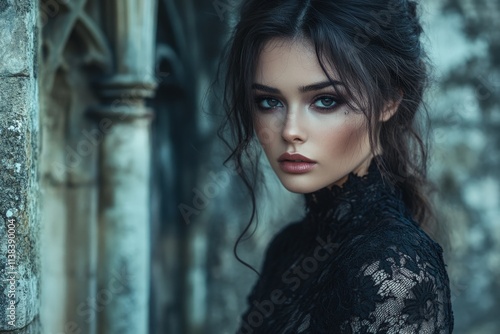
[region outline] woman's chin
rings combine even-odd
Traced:
[[[289,180],[281,180],[282,185],[289,191],[294,193],[303,194],[310,193],[322,188],[324,187],[320,185],[318,186],[312,185],[311,182],[296,182]]]

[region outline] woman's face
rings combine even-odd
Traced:
[[[253,111],[255,132],[273,169],[284,186],[290,191],[298,193],[308,193],[333,184],[341,185],[352,171],[359,175],[365,175],[372,157],[370,150],[369,137],[365,116],[360,112],[355,112],[347,106],[329,83],[327,77],[323,72],[316,57],[314,46],[307,41],[293,41],[285,39],[273,39],[266,44],[259,57],[253,85],[255,107]],[[281,156],[285,153],[298,154],[314,162],[295,162],[290,160],[305,160],[301,157]],[[329,71],[331,78],[337,80],[336,72]],[[338,90],[343,92],[342,83],[338,82]]]

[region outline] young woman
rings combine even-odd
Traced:
[[[241,176],[251,191],[254,208],[250,223],[255,213],[254,183],[243,167],[254,140],[258,140],[271,166],[285,188],[292,192],[304,194],[306,213],[302,220],[286,225],[272,240],[267,249],[260,276],[247,299],[248,307],[241,317],[239,333],[452,333],[453,319],[448,278],[440,246],[423,230],[433,224],[432,209],[425,196],[427,153],[417,125],[427,78],[425,56],[419,38],[422,31],[414,0],[243,0],[239,21],[230,40],[226,61],[225,101],[228,123],[236,141],[229,159],[235,161]]]

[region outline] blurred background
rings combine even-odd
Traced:
[[[215,134],[223,113],[220,102],[213,97],[220,87],[212,86],[221,52],[235,21],[237,0],[39,0],[0,0],[0,162],[0,332],[61,334],[86,333],[120,333],[219,334],[234,333],[257,275],[235,259],[232,246],[250,219],[250,198],[235,171],[221,165],[229,153]],[[424,41],[433,64],[434,83],[427,95],[432,126],[430,177],[439,187],[433,198],[447,231],[440,236],[450,241],[444,250],[451,284],[456,333],[498,333],[500,326],[500,167],[500,2],[493,0],[422,0],[420,10],[425,31]],[[240,242],[237,255],[259,270],[269,239],[285,225],[303,217],[303,197],[284,190],[265,161],[261,161],[269,191],[258,196],[258,225],[252,237]],[[16,262],[7,262],[7,242],[14,237],[16,244]],[[8,294],[11,284],[15,287],[15,297]],[[13,269],[16,273],[13,283],[8,283]],[[9,222],[14,224],[16,231],[8,230]],[[16,310],[8,309],[14,299]]]

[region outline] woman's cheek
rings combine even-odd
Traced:
[[[256,116],[254,122],[254,126],[257,137],[260,143],[264,148],[271,144],[276,140],[276,137],[280,135],[280,130],[275,119],[276,118],[269,115],[263,116]]]
[[[346,126],[342,134],[343,138],[342,138],[344,150],[346,154],[355,159],[360,155],[363,155],[368,147],[367,146],[366,136],[367,134],[365,126],[362,122],[353,122],[347,126]]]
[[[321,131],[319,135],[319,142],[328,147],[326,151],[339,155],[356,155],[355,151],[359,149],[363,133],[363,125],[354,120],[346,120],[346,121],[333,128],[329,128],[328,131]]]

